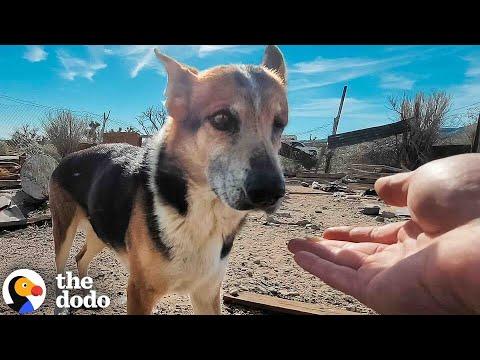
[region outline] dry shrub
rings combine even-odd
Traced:
[[[43,129],[49,142],[53,145],[60,156],[63,157],[77,150],[81,142],[86,141],[88,134],[88,119],[81,118],[74,115],[71,111],[65,110],[62,110],[47,114],[45,121],[43,123]]]
[[[399,144],[399,154],[401,163],[407,168],[412,170],[433,159],[433,155],[432,148],[435,142],[439,139],[440,129],[445,123],[445,116],[449,108],[451,100],[449,96],[444,92],[434,92],[428,96],[421,92],[412,99],[405,96],[400,102],[393,98],[389,100],[392,110],[396,111],[399,115],[400,120],[408,120],[411,130],[402,136],[402,140]]]

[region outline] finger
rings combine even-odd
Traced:
[[[414,172],[408,172],[406,173],[401,173],[390,176],[384,177],[377,180],[375,184],[375,189],[378,195],[388,204],[395,206],[407,206],[407,198],[408,188],[411,176]]]
[[[329,285],[347,294],[357,297],[358,293],[358,276],[356,271],[347,267],[337,265],[308,252],[301,251],[295,254],[294,258],[298,265],[310,273],[319,278],[328,285]]]
[[[344,266],[357,270],[364,262],[366,255],[360,252],[354,251],[350,249],[346,249],[339,247],[326,245],[322,242],[312,241],[308,239],[303,240],[292,240],[289,244],[289,248],[291,252],[295,253],[304,251],[312,253],[319,257],[338,265]]]
[[[320,244],[331,247],[335,247],[354,251],[359,252],[366,255],[371,255],[378,252],[382,251],[388,245],[384,244],[368,242],[356,243],[342,241],[332,240],[322,240]]]
[[[401,222],[397,222],[378,227],[354,227],[350,226],[336,227],[326,229],[323,235],[323,239],[333,240],[337,240],[355,242],[369,242],[385,244],[392,244],[396,242],[398,231],[405,225],[406,221]]]

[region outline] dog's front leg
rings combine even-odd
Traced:
[[[158,292],[151,288],[149,288],[131,278],[130,277],[127,292],[127,315],[149,315],[151,314],[156,303],[156,301],[159,297]]]
[[[220,281],[218,281],[200,286],[194,291],[190,294],[190,298],[194,309],[194,314],[199,315],[221,315],[221,306],[220,291],[222,282],[222,278]]]

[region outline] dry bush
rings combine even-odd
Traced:
[[[11,147],[8,145],[7,141],[0,141],[0,155],[6,155],[11,153],[12,151]]]
[[[47,114],[46,119],[43,123],[43,129],[49,142],[54,145],[59,155],[63,157],[77,150],[80,143],[88,138],[88,124],[87,119],[76,117],[71,111],[65,110],[61,110]]]
[[[448,111],[451,101],[450,97],[444,92],[434,92],[428,96],[421,92],[412,99],[405,96],[400,103],[396,98],[390,98],[389,101],[392,109],[398,113],[400,120],[408,120],[411,130],[402,136],[402,140],[399,144],[399,153],[401,164],[407,168],[412,170],[433,159],[432,148],[435,142],[439,139],[440,129],[445,124],[445,116]]]
[[[164,125],[168,115],[167,111],[162,107],[155,107],[151,106],[145,110],[142,114],[137,117],[137,121],[143,130],[146,135],[152,135],[160,130],[160,128]]]

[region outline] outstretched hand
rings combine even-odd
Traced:
[[[376,227],[339,227],[327,229],[321,238],[293,239],[289,244],[289,250],[294,253],[295,260],[299,265],[331,286],[353,296],[363,303],[380,313],[389,314],[463,314],[480,313],[480,154],[466,154],[433,161],[412,172],[399,174],[379,179],[375,185],[376,192],[388,204],[396,206],[409,206],[412,220]]]

